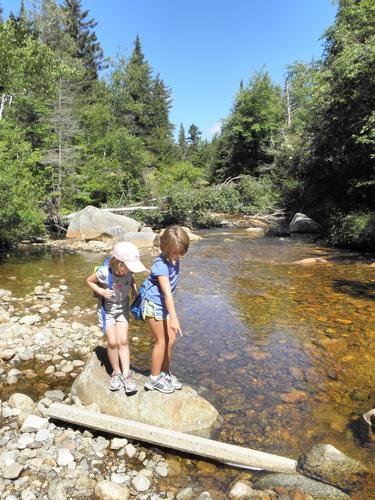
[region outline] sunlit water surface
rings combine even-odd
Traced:
[[[231,230],[212,230],[200,233],[204,239],[191,245],[189,252],[181,261],[181,274],[176,301],[184,336],[178,339],[172,369],[182,381],[196,388],[200,394],[214,404],[225,420],[217,435],[216,439],[294,458],[317,443],[329,443],[375,470],[375,437],[359,420],[360,415],[375,405],[375,270],[369,267],[375,256],[325,248],[303,239],[285,238],[253,238],[241,229]],[[64,277],[69,287],[67,311],[75,305],[95,307],[92,295],[84,283],[86,277],[104,257],[97,254],[28,253],[21,256],[4,256],[0,270],[1,285],[18,297],[29,293],[39,281],[56,284]],[[152,343],[145,324],[132,321],[129,335],[141,338],[139,343],[132,343],[132,363],[136,369],[148,369]],[[329,259],[329,264],[306,266],[292,264],[296,260],[317,256]],[[365,492],[356,493],[353,498],[368,498],[374,485],[372,479]],[[216,476],[227,482],[234,472],[224,468]],[[94,324],[97,316],[92,314],[78,321]],[[142,259],[149,266],[152,259],[150,255]],[[46,385],[41,374],[40,387],[45,390]],[[34,380],[32,393],[34,397],[38,382]]]

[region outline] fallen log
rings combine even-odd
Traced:
[[[53,403],[46,411],[49,417],[59,420],[121,436],[188,453],[204,457],[235,466],[253,468],[276,472],[289,473],[295,473],[297,464],[295,460],[246,448],[163,428],[92,411],[82,408],[57,403]]]

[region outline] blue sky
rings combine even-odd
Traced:
[[[266,68],[275,83],[283,83],[287,65],[297,61],[307,61],[321,56],[323,48],[319,39],[325,29],[333,23],[337,8],[330,0],[114,0],[82,0],[83,6],[98,23],[96,33],[106,56],[115,58],[118,53],[130,57],[136,35],[139,35],[146,60],[172,90],[173,102],[170,119],[176,126],[176,135],[181,122],[187,128],[193,121],[202,131],[204,137],[210,139],[213,132],[217,131],[221,120],[229,114],[241,80],[247,83],[254,72]],[[6,17],[10,9],[18,13],[20,0],[0,0]],[[31,1],[25,1],[26,7],[31,6]]]

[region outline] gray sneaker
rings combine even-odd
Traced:
[[[173,387],[177,390],[181,390],[183,386],[183,384],[179,381],[175,375],[173,375],[169,370],[167,373],[166,371],[163,377],[165,381],[166,379]]]
[[[132,377],[132,372],[129,371],[129,373],[126,377],[124,376],[123,375],[122,380],[125,390],[126,394],[135,393],[138,391],[137,385]]]
[[[169,383],[165,378],[160,375],[159,375],[157,379],[153,381],[150,376],[143,387],[148,390],[156,390],[162,393],[169,394],[169,393],[173,393],[175,389],[172,384]]]
[[[122,376],[123,375],[114,373],[111,377],[109,385],[109,389],[112,391],[119,391],[123,384],[122,377]]]

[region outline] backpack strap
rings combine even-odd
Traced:
[[[109,264],[110,260],[110,257],[107,257],[103,264],[104,267],[105,265],[108,269],[108,287],[111,291],[113,288],[113,279],[112,270]],[[101,312],[102,318],[103,330],[104,336],[106,333],[106,316],[105,299],[106,298],[102,297],[101,302]]]

